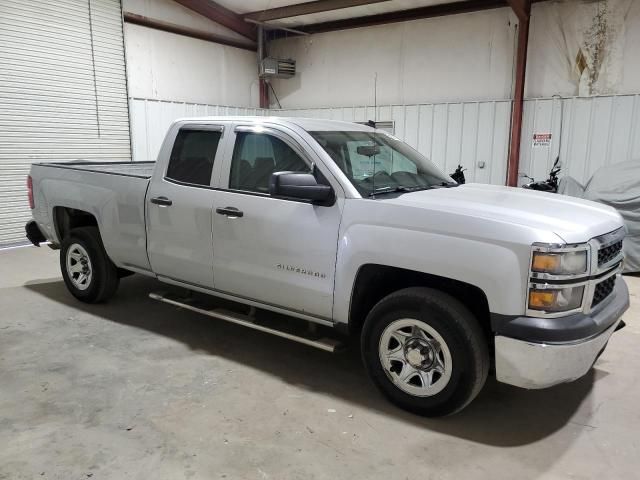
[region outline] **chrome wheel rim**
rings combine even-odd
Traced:
[[[379,344],[379,359],[388,378],[399,388],[406,393],[421,397],[432,396],[442,391],[450,381],[452,372],[452,358],[448,346],[441,335],[429,325],[416,319],[399,319],[388,325],[382,333]]]
[[[85,248],[81,244],[74,243],[68,248],[66,256],[66,265],[68,276],[74,287],[80,290],[86,290],[91,283],[92,277],[92,265],[88,254]]]

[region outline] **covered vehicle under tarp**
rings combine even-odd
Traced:
[[[602,203],[616,208],[624,219],[627,232],[624,242],[625,263],[624,268],[624,273],[640,272],[640,160],[634,160],[606,166],[596,171],[584,187],[572,177],[564,177],[559,181],[558,193],[582,198]]]

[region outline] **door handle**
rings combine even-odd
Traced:
[[[216,208],[216,213],[221,214],[219,215],[224,215],[230,218],[236,218],[243,217],[243,212],[234,207],[225,207],[223,208]]]
[[[160,206],[171,206],[172,204],[172,200],[168,199],[167,197],[161,196],[157,197],[151,198],[150,202],[154,204],[156,204]]]

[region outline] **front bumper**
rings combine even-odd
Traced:
[[[616,282],[616,286],[609,299],[599,308],[585,316],[590,324],[604,326],[604,330],[598,332],[585,338],[560,342],[552,341],[532,341],[500,335],[495,336],[496,374],[498,381],[520,387],[531,389],[540,389],[575,380],[583,376],[589,371],[618,325],[622,315],[629,307],[628,289],[623,279],[619,277]],[[557,325],[562,325],[563,317],[552,320]],[[526,321],[526,317],[519,317],[518,321]]]

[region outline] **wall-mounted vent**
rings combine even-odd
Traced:
[[[280,59],[268,57],[262,60],[260,67],[260,77],[265,78],[290,78],[294,76],[296,71],[296,61],[291,59]]]

